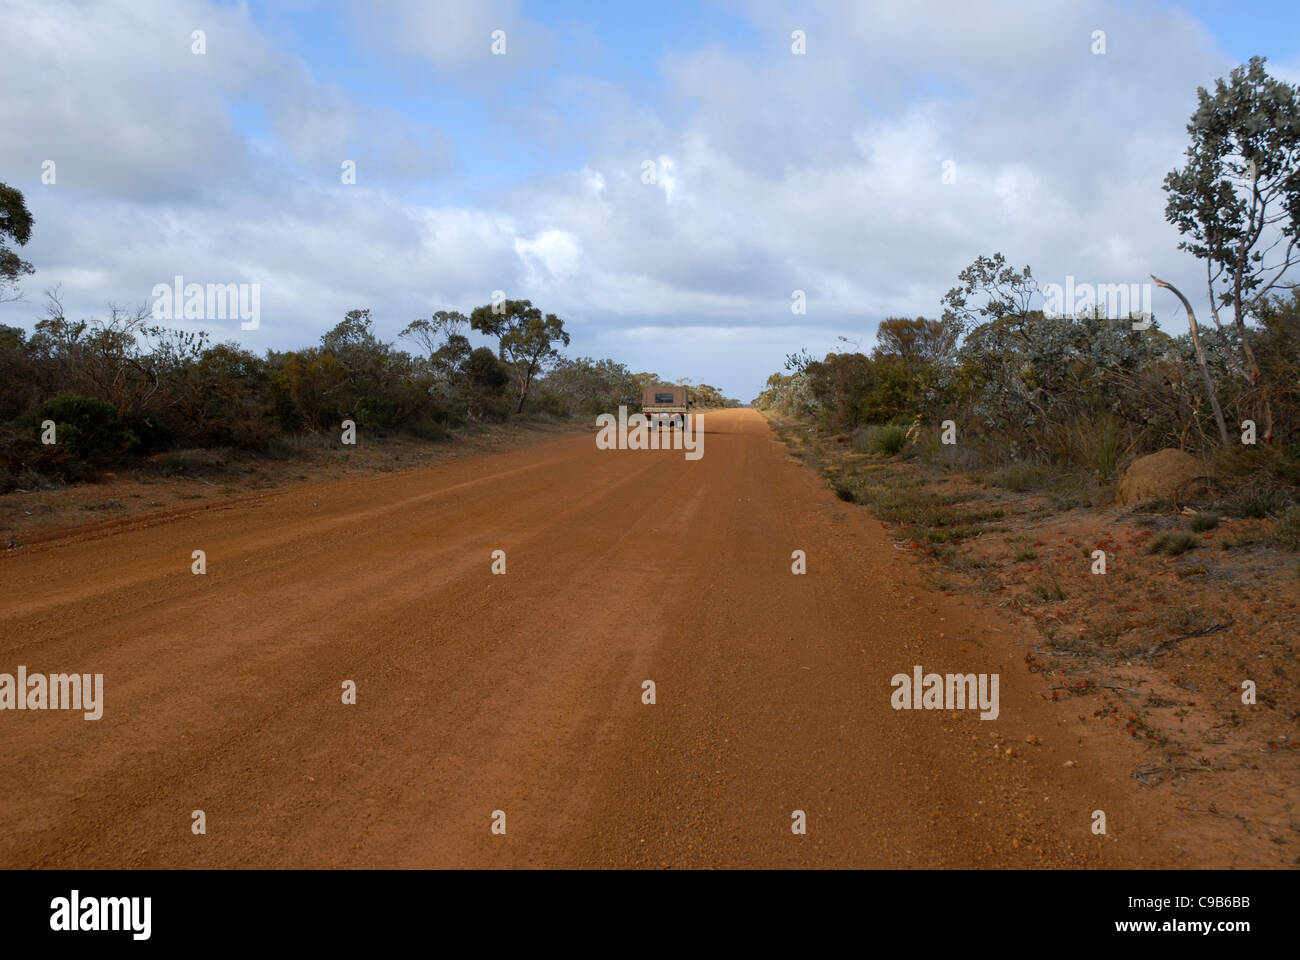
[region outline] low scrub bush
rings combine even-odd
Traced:
[[[1148,553],[1175,556],[1180,555],[1198,546],[1200,540],[1193,534],[1186,531],[1171,531],[1154,536],[1148,548]]]
[[[907,428],[896,425],[885,425],[876,427],[872,430],[867,440],[867,446],[870,451],[888,456],[894,456],[901,452],[907,442]]]

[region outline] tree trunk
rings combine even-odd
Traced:
[[[531,382],[533,372],[530,364],[529,370],[521,380],[518,407],[517,405],[516,414],[522,414]]]
[[[1185,308],[1188,318],[1192,338],[1204,384],[1216,421],[1222,444],[1226,447],[1230,443],[1225,422],[1199,339],[1199,334],[1192,307],[1182,293],[1170,284],[1162,281],[1152,275],[1152,279],[1158,286],[1169,289],[1177,296]]]

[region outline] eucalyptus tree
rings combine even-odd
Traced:
[[[1272,413],[1267,384],[1263,385],[1246,320],[1259,317],[1270,294],[1296,288],[1287,275],[1300,259],[1300,90],[1267,74],[1262,57],[1256,57],[1231,72],[1227,81],[1217,79],[1213,93],[1199,87],[1197,108],[1187,127],[1191,139],[1183,168],[1168,173],[1163,184],[1168,195],[1166,217],[1186,238],[1178,246],[1204,261],[1212,320],[1227,342],[1235,341],[1241,355],[1242,371],[1263,401],[1266,443],[1273,437]],[[1224,325],[1219,311],[1232,311],[1231,333]]]

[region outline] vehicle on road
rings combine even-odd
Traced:
[[[685,429],[689,408],[691,404],[687,387],[683,385],[657,384],[643,387],[642,412],[652,428],[661,429],[666,424],[671,428]]]

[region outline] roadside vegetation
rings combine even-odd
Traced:
[[[1267,77],[1259,60],[1234,72],[1213,94],[1201,91],[1186,167],[1166,178],[1167,216],[1187,239],[1181,247],[1205,262],[1212,327],[1201,327],[1186,307],[1161,332],[1146,316],[1054,303],[1027,268],[1012,268],[1001,254],[977,257],[943,298],[939,318],[885,318],[871,352],[833,352],[821,358],[796,353],[755,401],[794,453],[823,472],[839,500],[866,505],[886,528],[896,549],[932,562],[922,564],[923,577],[935,589],[1026,618],[1040,639],[1027,647],[1025,665],[1050,679],[1044,695],[1054,700],[1089,702],[1081,716],[1140,743],[1148,757],[1132,774],[1143,784],[1185,784],[1191,774],[1226,773],[1206,799],[1251,789],[1262,756],[1281,758],[1282,766],[1269,765],[1270,791],[1300,790],[1300,291],[1282,279],[1300,259],[1300,103],[1294,90]],[[1193,476],[1156,496],[1125,497],[1126,471],[1145,456],[1181,450],[1199,464]],[[1262,810],[1247,832],[1263,832],[1300,865],[1300,834],[1283,803]],[[1243,705],[1243,682],[1249,680],[1258,699]]]
[[[785,372],[772,374],[754,406],[782,416],[798,418],[863,452],[916,459],[948,473],[981,472],[989,483],[1018,493],[1041,492],[1060,508],[1108,503],[1125,468],[1141,456],[1167,449],[1185,451],[1202,461],[1202,489],[1186,491],[1226,515],[1282,518],[1300,491],[1300,290],[1292,281],[1300,256],[1300,93],[1268,75],[1258,57],[1199,97],[1185,166],[1165,177],[1166,217],[1184,239],[1178,246],[1203,263],[1212,329],[1199,325],[1181,292],[1153,277],[1157,294],[1178,305],[1164,333],[1126,295],[1142,272],[1077,293],[1074,303],[1063,303],[1062,284],[1041,287],[1028,266],[1016,269],[1000,253],[976,258],[942,299],[938,319],[893,317],[880,322],[872,352],[833,352],[818,360],[805,351],[786,357]]]
[[[22,328],[0,325],[0,493],[91,479],[109,467],[146,466],[168,475],[192,464],[251,457],[298,459],[307,451],[339,447],[344,420],[352,421],[360,445],[395,436],[437,442],[460,430],[510,422],[585,420],[623,405],[639,411],[642,385],[661,381],[655,373],[634,373],[616,360],[565,357],[560,350],[571,342],[562,320],[525,300],[504,302],[499,313],[486,304],[468,315],[446,310],[410,323],[398,336],[411,350],[378,339],[368,309],[351,310],[313,346],[257,355],[234,342],[212,343],[206,333],[170,329],[153,322],[147,306],[131,312],[111,307],[106,318],[68,319],[57,292],[49,293],[46,311],[30,335]],[[20,193],[0,184],[0,196],[21,213],[9,238],[25,243],[31,224]],[[696,410],[735,404],[709,384],[690,385]],[[12,277],[32,270],[2,246]],[[469,332],[497,340],[497,349],[472,345]],[[51,423],[55,443],[42,442]]]

